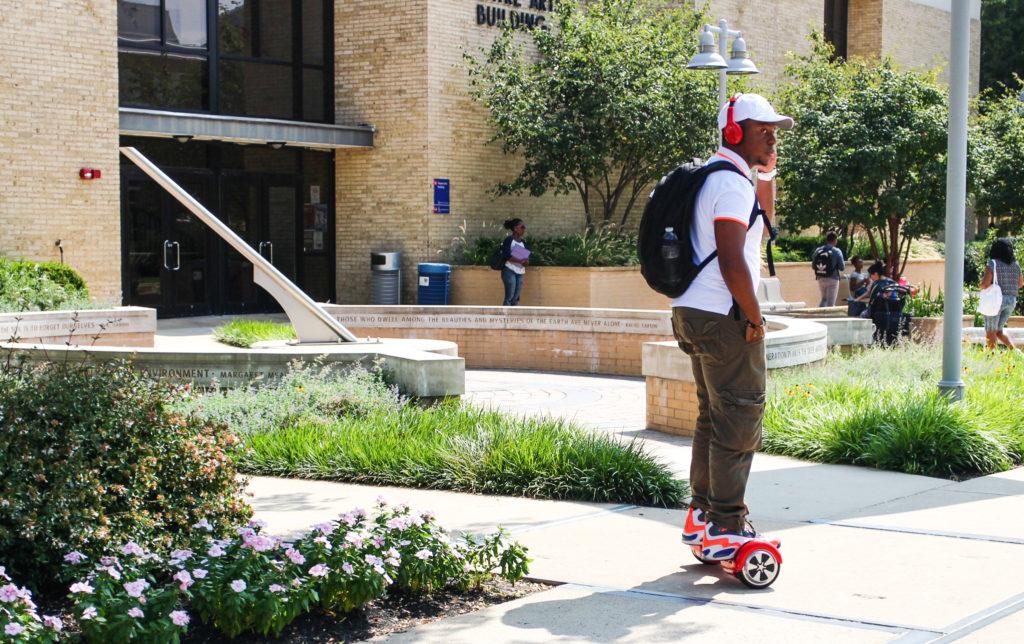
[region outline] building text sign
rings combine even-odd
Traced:
[[[545,14],[553,10],[555,0],[491,0],[487,2],[478,2],[475,8],[476,24],[480,26],[504,28],[506,26],[517,28],[531,29],[536,28],[547,29]]]

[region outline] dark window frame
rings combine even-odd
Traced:
[[[323,62],[319,64],[305,63],[303,53],[303,5],[307,0],[292,0],[292,61],[220,52],[219,0],[206,0],[207,22],[207,42],[205,50],[166,43],[166,0],[160,0],[160,44],[135,43],[118,38],[118,53],[140,52],[185,55],[205,60],[207,67],[206,107],[199,109],[172,108],[180,112],[252,117],[257,118],[282,118],[258,114],[243,114],[222,111],[220,96],[220,60],[292,67],[292,93],[291,116],[285,120],[319,123],[334,123],[333,76],[333,1],[321,0]],[[322,75],[322,95],[321,118],[309,118],[305,113],[305,89],[304,74],[306,70],[319,71]],[[162,105],[147,105],[135,103],[121,103],[126,106],[162,109]],[[255,0],[257,13],[261,3]],[[258,44],[260,36],[258,30],[255,37]]]

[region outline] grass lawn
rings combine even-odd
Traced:
[[[771,373],[764,427],[764,451],[816,461],[854,464],[909,473],[957,479],[1006,470],[1022,463],[1024,452],[1024,355],[1016,352],[989,353],[975,347],[964,349],[964,379],[967,385],[965,400],[951,405],[936,392],[941,370],[939,350],[933,346],[911,344],[890,350],[874,348],[849,356],[832,353],[825,365]]]
[[[209,418],[225,422],[251,449],[239,465],[246,473],[554,499],[634,504],[664,507],[680,507],[688,494],[687,485],[646,452],[640,442],[624,442],[559,421],[518,418],[452,401],[425,408],[401,397],[372,374],[362,371],[339,373],[324,367],[295,367],[284,380],[255,388],[212,394],[192,400],[188,406]]]
[[[224,324],[214,330],[214,338],[219,342],[236,347],[249,348],[257,342],[273,340],[287,340],[296,339],[294,328],[289,324],[284,324],[267,321],[237,319]]]

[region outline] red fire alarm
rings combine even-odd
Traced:
[[[81,168],[79,172],[80,179],[87,180],[100,179],[102,175],[100,169],[92,168]]]

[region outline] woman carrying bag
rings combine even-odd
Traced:
[[[1016,305],[1019,290],[1024,284],[1024,276],[1019,265],[1015,260],[1013,247],[1009,241],[1004,239],[997,239],[992,245],[981,286],[982,290],[979,312],[983,314],[987,349],[995,349],[997,339],[1010,349],[1015,348],[1010,339],[1003,331]],[[998,303],[995,299],[1000,296]]]

